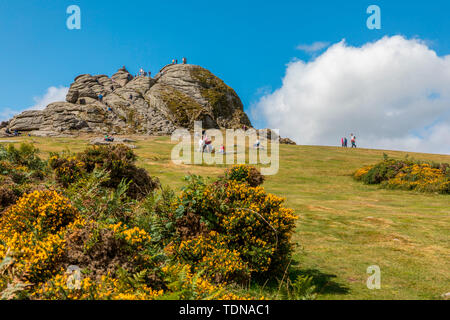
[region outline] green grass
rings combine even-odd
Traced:
[[[450,267],[450,196],[382,189],[376,186],[369,186],[353,180],[350,175],[359,167],[380,161],[384,152],[395,158],[404,158],[407,153],[391,151],[326,147],[281,145],[280,150],[280,169],[277,175],[268,177],[264,186],[269,192],[286,197],[288,206],[292,207],[300,217],[294,239],[298,246],[295,255],[297,273],[313,275],[317,282],[321,282],[319,299],[441,299],[441,295],[450,291],[450,282],[448,274]],[[170,162],[170,153],[173,146],[167,137],[136,137],[136,152],[139,157],[138,164],[148,170],[151,175],[159,177],[162,183],[176,189],[183,185],[182,177],[190,173],[214,177],[223,173],[224,167],[175,165]],[[74,152],[82,150],[87,146],[88,138],[36,138],[22,137],[14,140],[33,141],[45,157],[51,151],[58,151],[68,148]],[[367,277],[366,270],[369,265],[378,265],[381,269],[381,290],[369,290],[366,286]],[[415,159],[450,162],[450,156],[408,153]],[[265,289],[267,296],[274,294]]]

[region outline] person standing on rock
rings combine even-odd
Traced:
[[[187,64],[187,60],[184,56],[182,59],[182,63],[185,64]]]
[[[98,96],[99,101],[102,102],[103,98],[103,95],[100,93]]]

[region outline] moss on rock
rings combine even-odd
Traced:
[[[201,87],[200,91],[203,98],[208,101],[211,107],[211,111],[216,119],[229,119],[233,118],[236,111],[243,111],[243,106],[241,101],[233,89],[227,85],[220,79],[210,72],[210,71],[200,67],[195,67],[191,69],[191,76],[200,83]]]
[[[202,112],[203,108],[201,105],[192,98],[168,85],[164,85],[159,93],[161,99],[162,99],[169,110],[173,118],[177,125],[184,126],[191,126],[193,121],[198,114]]]

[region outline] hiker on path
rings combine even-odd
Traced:
[[[100,93],[98,96],[99,101],[102,102],[103,98],[103,95]]]
[[[351,147],[353,148],[357,148],[356,143],[356,138],[353,134],[352,132],[351,137],[351,142],[352,146]]]

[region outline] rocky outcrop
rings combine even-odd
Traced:
[[[203,128],[240,128],[244,126],[251,127],[251,123],[243,110],[242,102],[233,89],[206,69],[194,65],[179,64],[165,66],[154,78],[141,76],[134,78],[124,67],[118,70],[111,78],[105,75],[94,75],[84,74],[76,77],[69,90],[65,102],[54,102],[41,111],[26,111],[12,118],[8,125],[11,131],[16,130],[34,135],[49,136],[65,134],[90,133],[131,134],[136,133],[141,134],[164,135],[171,134],[177,127],[193,128],[194,121],[203,121]],[[99,95],[103,96],[100,102]]]
[[[281,138],[280,136],[279,143],[281,144],[296,145],[296,143],[292,140],[288,138]]]
[[[256,131],[261,138],[270,140],[272,139],[275,140],[278,138],[279,143],[281,144],[296,145],[296,143],[292,140],[288,138],[284,138],[278,135],[275,131],[268,128],[264,129],[260,129]]]

